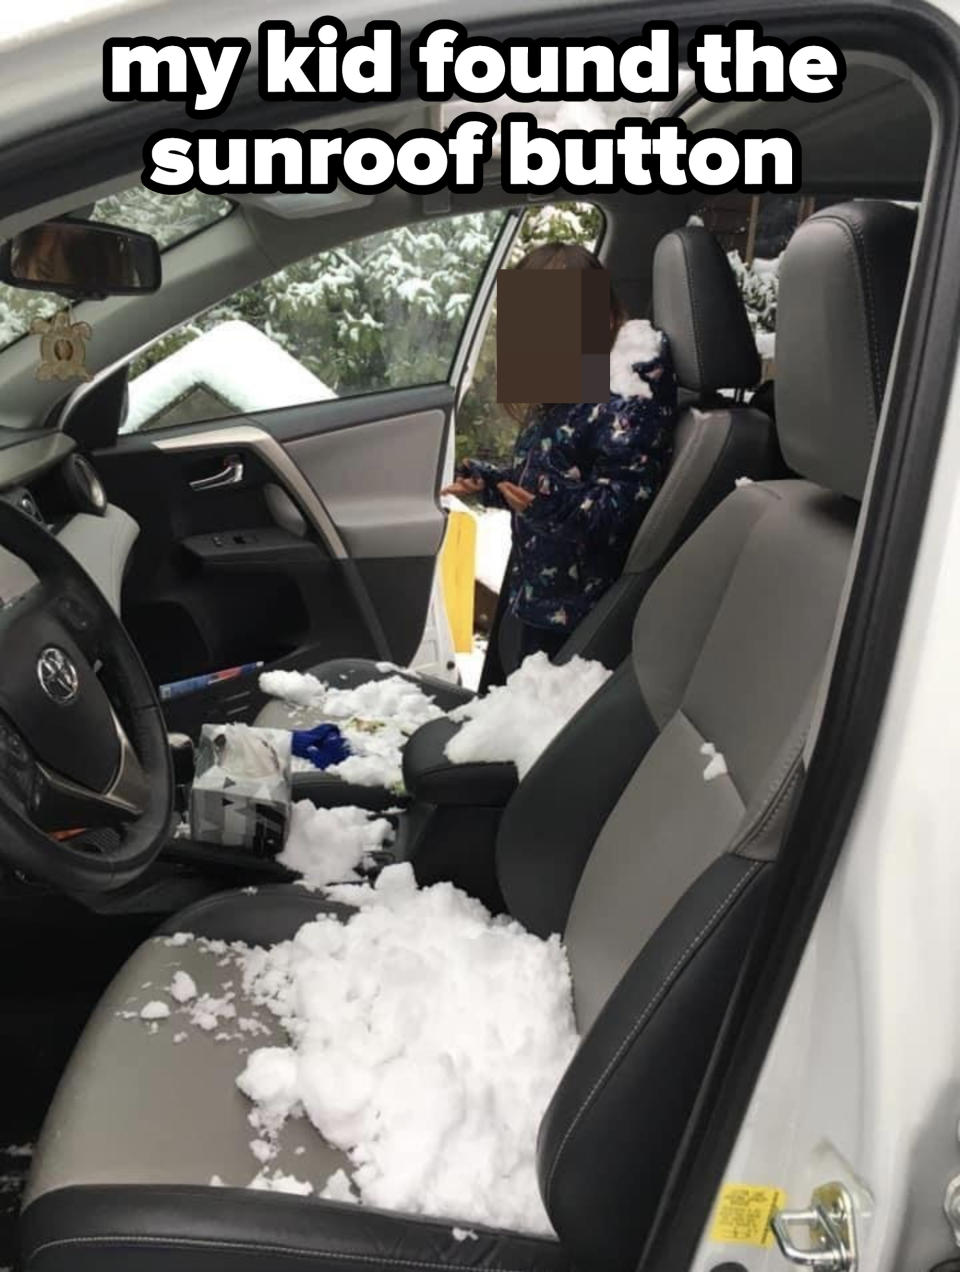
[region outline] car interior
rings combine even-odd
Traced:
[[[499,188],[495,163],[478,195],[242,196],[161,252],[163,282],[156,291],[74,302],[70,320],[90,324],[85,380],[37,379],[37,343],[28,333],[0,348],[0,927],[6,953],[0,1043],[16,1098],[4,1110],[0,1263],[35,1269],[285,1268],[305,1260],[342,1268],[632,1269],[649,1238],[777,874],[780,850],[802,792],[842,616],[924,200],[932,120],[919,82],[903,66],[849,49],[843,94],[827,102],[683,102],[690,128],[791,127],[803,146],[803,216],[780,261],[774,380],[761,390],[761,361],[720,230],[704,224],[702,194],[596,195],[604,226],[598,250],[626,307],[667,333],[681,390],[673,462],[615,584],[557,656],[597,658],[614,672],[521,779],[509,763],[452,764],[444,749],[457,725],[444,718],[422,726],[404,750],[405,797],[317,773],[295,775],[297,798],[397,811],[392,859],[412,862],[419,884],[450,881],[539,937],[560,932],[570,960],[580,1046],[549,1103],[536,1146],[540,1188],[556,1240],[479,1227],[472,1241],[454,1240],[450,1222],[320,1199],[209,1186],[212,1175],[241,1176],[249,1141],[236,1044],[197,1034],[173,1048],[124,1022],[123,1004],[175,964],[213,994],[225,975],[206,947],[170,948],[173,933],[262,946],[287,939],[315,914],[343,912],[271,859],[173,837],[181,785],[169,739],[221,720],[298,728],[304,717],[259,691],[257,669],[303,670],[348,686],[402,671],[447,710],[472,696],[452,678],[411,667],[424,629],[446,517],[439,496],[500,269],[531,209]],[[318,400],[235,408],[210,377],[161,402],[136,391],[163,340],[289,265],[355,240],[456,218],[475,236],[483,230],[462,330],[433,382],[382,381]],[[322,1183],[344,1164],[343,1154],[300,1125],[282,1140],[277,1164]],[[129,165],[97,188],[66,188],[42,217],[90,214],[90,208],[137,183]],[[69,712],[49,695],[35,668],[52,647],[70,655]],[[395,132],[424,123],[424,104],[378,106],[378,124]],[[166,687],[238,665],[248,670],[176,695]],[[728,773],[704,782],[704,745],[723,752]],[[33,223],[27,206],[0,227],[4,238]],[[283,372],[263,349],[262,377],[278,385]]]

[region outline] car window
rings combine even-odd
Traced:
[[[707,199],[690,219],[690,223],[703,225],[716,236],[726,251],[739,285],[762,364],[762,380],[775,377],[776,320],[780,262],[785,248],[799,224],[819,208],[845,200],[851,196],[813,196],[801,194],[753,196],[729,192]]]
[[[518,425],[496,400],[496,308],[494,303],[475,367],[473,379],[459,406],[457,415],[456,456],[458,461],[469,456],[498,463],[506,461],[512,452]],[[598,248],[604,229],[603,215],[595,205],[582,202],[558,202],[531,208],[526,212],[507,264],[514,265],[533,248],[551,241],[575,242],[593,250]]]
[[[412,224],[358,239],[291,265],[228,298],[156,342],[130,364],[129,407],[121,431],[129,433],[324,400],[446,381],[473,299],[508,213],[484,212]]]
[[[162,250],[166,250],[227,216],[236,206],[226,199],[196,191],[179,194],[158,194],[139,185],[98,200],[89,215],[90,220],[119,226],[153,235]]]
[[[150,233],[165,250],[222,219],[232,211],[234,205],[225,199],[196,192],[179,195],[161,195],[137,186],[103,198],[77,214],[92,220]],[[51,317],[66,305],[64,297],[55,293],[31,291],[0,284],[0,351],[30,332],[34,321]]]

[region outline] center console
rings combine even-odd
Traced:
[[[425,724],[409,739],[404,752],[404,782],[411,802],[401,821],[396,855],[412,864],[418,883],[424,886],[447,880],[483,902],[495,914],[505,908],[496,877],[495,860],[496,839],[503,812],[519,781],[513,762],[478,762],[455,764],[445,757],[445,746],[460,726],[446,717]]]

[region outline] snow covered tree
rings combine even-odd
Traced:
[[[728,253],[728,258],[737,280],[754,334],[775,332],[776,323],[778,287],[779,257],[769,260],[757,258],[747,267],[737,250]]]
[[[206,311],[185,328],[169,333],[130,368],[133,377],[196,335],[231,319],[246,321],[263,331],[341,396],[443,380],[447,374],[479,278],[502,225],[503,213],[479,213],[457,218],[424,222],[368,236],[290,265]]]

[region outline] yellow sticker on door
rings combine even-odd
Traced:
[[[774,1242],[770,1222],[773,1216],[785,1204],[785,1191],[771,1186],[738,1184],[725,1184],[721,1190],[710,1234],[712,1242],[761,1246],[769,1246]]]

